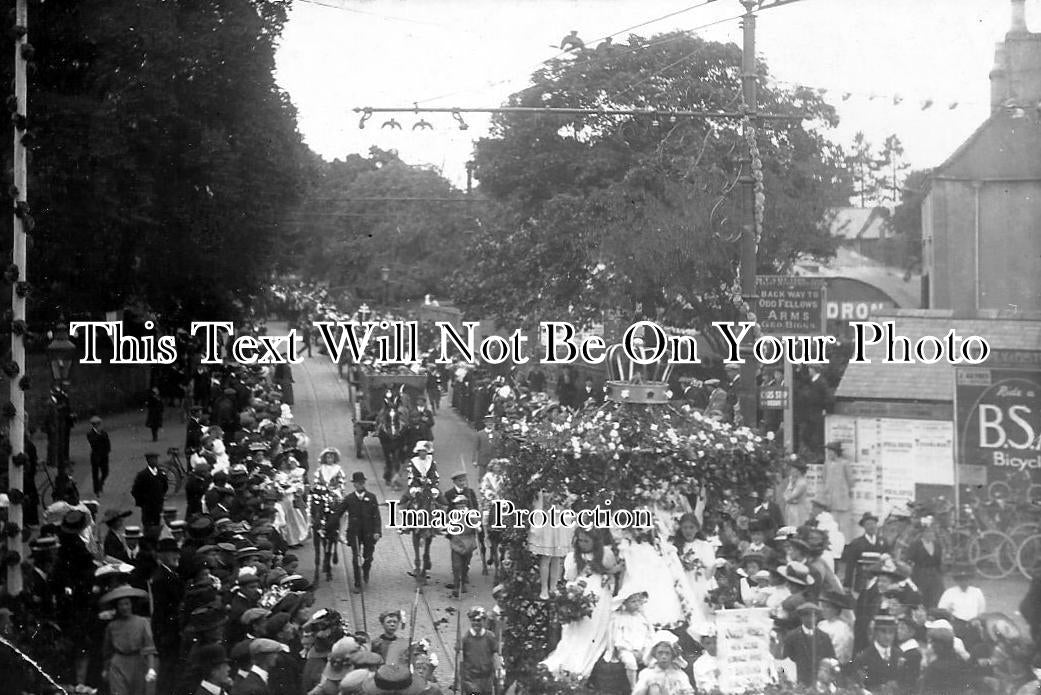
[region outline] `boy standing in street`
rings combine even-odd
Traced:
[[[461,646],[462,658],[459,675],[460,695],[493,695],[496,678],[501,674],[502,666],[498,640],[485,626],[487,614],[483,607],[475,606],[467,614],[472,626],[463,637]]]

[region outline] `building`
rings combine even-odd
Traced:
[[[1013,23],[1003,41],[997,44],[995,66],[990,74],[992,115],[928,178],[922,210],[922,229],[925,293],[930,308],[964,311],[987,310],[1041,310],[1041,108],[1041,33],[1031,33],[1026,27],[1025,0],[1011,0]]]
[[[877,258],[882,251],[881,244],[892,235],[889,209],[882,207],[865,208],[861,207],[837,207],[829,209],[830,222],[829,227],[832,236],[841,240],[841,245],[867,257]]]
[[[883,515],[904,508],[909,499],[925,499],[942,495],[952,500],[956,483],[964,490],[1012,480],[1025,470],[1034,482],[1041,482],[1041,450],[1037,449],[1041,430],[1041,313],[983,311],[971,318],[960,318],[955,311],[919,310],[882,311],[872,320],[893,322],[896,334],[908,338],[912,345],[925,336],[944,337],[951,329],[963,338],[974,335],[985,337],[992,351],[991,357],[979,366],[955,365],[943,359],[935,363],[884,363],[886,348],[884,344],[866,346],[865,356],[871,363],[849,363],[835,395],[835,409],[826,422],[827,439],[844,441],[856,466],[861,510]]]

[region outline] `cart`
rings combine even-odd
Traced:
[[[349,381],[349,398],[353,404],[352,413],[355,454],[357,458],[362,458],[365,437],[374,433],[377,426],[377,418],[383,405],[386,388],[400,389],[403,409],[407,416],[412,410],[412,403],[418,397],[424,396],[428,377],[426,371],[418,374],[410,371],[399,373],[388,373],[375,371],[368,367],[357,367],[352,369]]]

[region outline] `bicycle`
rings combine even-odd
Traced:
[[[174,494],[178,493],[183,485],[184,479],[189,473],[181,458],[179,448],[175,447],[170,447],[167,451],[169,458],[165,461],[161,461],[159,465],[160,469],[165,473],[173,489]]]

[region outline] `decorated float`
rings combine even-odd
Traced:
[[[719,598],[709,594],[716,553],[704,554],[680,532],[680,522],[714,523],[724,509],[773,484],[782,454],[770,440],[749,429],[720,422],[688,407],[670,403],[668,355],[659,363],[640,365],[616,347],[609,352],[605,402],[576,412],[545,405],[508,409],[499,422],[509,463],[505,471],[501,497],[520,509],[611,510],[614,524],[590,530],[509,527],[504,533],[503,581],[499,601],[505,625],[502,647],[508,679],[526,693],[612,692],[620,679],[623,693],[626,677],[610,638],[612,613],[632,593],[648,592],[643,610],[655,631],[668,630],[682,647],[698,650],[698,638],[714,631],[711,601]],[[650,523],[645,528],[621,527],[618,510],[649,512]]]

